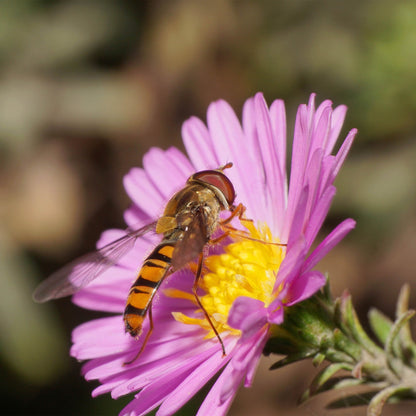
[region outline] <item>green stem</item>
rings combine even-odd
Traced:
[[[305,400],[318,393],[333,388],[339,388],[358,384],[365,385],[373,389],[369,394],[368,416],[379,416],[383,405],[390,399],[400,400],[404,395],[408,398],[416,399],[416,346],[410,335],[409,321],[416,313],[412,310],[407,310],[407,302],[409,297],[408,288],[404,288],[399,298],[396,321],[392,322],[378,311],[371,310],[370,323],[383,346],[377,345],[364,330],[353,307],[350,294],[344,293],[340,298],[332,300],[327,289],[318,293],[311,298],[286,310],[284,323],[271,329],[271,338],[265,349],[265,354],[273,353],[287,355],[271,368],[278,368],[301,359],[312,358],[315,365],[320,365],[324,359],[331,364],[320,371],[301,399]],[[337,377],[340,369],[351,373],[347,376]]]

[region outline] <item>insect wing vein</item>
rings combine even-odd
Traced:
[[[109,268],[115,264],[133,248],[136,240],[141,236],[155,228],[156,221],[137,230],[133,230],[130,228],[125,229],[125,235],[101,248],[93,252],[87,254],[71,262],[55,272],[38,286],[33,295],[34,300],[41,303],[53,299],[64,297],[75,293],[90,283]]]
[[[209,239],[207,235],[207,230],[205,217],[201,211],[197,211],[193,220],[182,239],[178,241],[175,247],[172,258],[172,265],[174,270],[177,270],[183,267],[198,256]]]

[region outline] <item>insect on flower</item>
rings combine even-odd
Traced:
[[[145,260],[137,277],[129,291],[124,312],[125,331],[135,338],[141,334],[144,319],[149,316],[150,326],[137,356],[128,363],[133,362],[144,349],[153,329],[152,312],[152,302],[157,291],[164,279],[170,274],[184,267],[198,257],[198,263],[193,288],[193,293],[198,304],[219,341],[224,355],[226,355],[225,347],[218,332],[197,295],[198,283],[201,275],[205,250],[209,244],[214,244],[232,233],[241,235],[245,233],[234,229],[229,223],[236,217],[243,221],[251,221],[243,218],[245,207],[241,204],[234,206],[235,192],[233,185],[222,170],[232,167],[232,162],[217,169],[200,171],[189,177],[184,188],[180,190],[168,201],[163,214],[158,220],[137,230],[127,229],[126,235],[96,251],[85,255],[61,268],[40,284],[33,295],[35,301],[42,302],[74,294],[98,277],[132,249],[137,238],[152,230],[164,236],[161,241]],[[230,211],[230,216],[223,220],[219,219],[222,210]],[[213,239],[212,234],[219,229],[223,232],[220,236]]]

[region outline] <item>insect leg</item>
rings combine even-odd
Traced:
[[[243,215],[247,208],[241,203],[236,206],[231,207],[231,215],[224,220],[220,222],[220,226],[223,228],[225,236],[232,235],[238,236],[244,238],[254,241],[260,242],[266,244],[270,244],[280,246],[287,246],[287,243],[280,243],[270,242],[254,238],[250,236],[245,232],[237,229],[229,224],[233,219],[237,217],[242,224],[247,223],[253,223],[253,219],[244,218]]]
[[[252,237],[245,232],[246,231],[239,230],[230,225],[226,225],[221,227],[225,230],[223,235],[220,236],[219,239],[224,235],[225,236],[235,236],[243,238],[249,240],[259,242],[264,244],[275,245],[280,247],[282,246],[284,247],[288,245],[285,243],[280,243],[269,241],[267,241],[260,239]]]
[[[209,315],[203,306],[201,302],[197,293],[198,285],[201,274],[204,255],[202,251],[199,256],[197,272],[196,273],[193,288],[193,293],[197,302],[199,306],[202,310],[208,322],[215,334],[219,341],[221,345],[223,356],[223,357],[226,356],[226,353],[224,344],[217,330],[213,324]]]
[[[244,219],[243,217],[244,211],[245,213],[246,207],[242,204],[240,203],[236,206],[234,206],[230,207],[231,213],[231,215],[227,218],[221,221],[220,224],[223,225],[230,223],[236,216],[240,220],[246,220],[252,222],[252,220]]]
[[[226,231],[218,237],[214,239],[210,239],[209,242],[210,245],[214,245],[217,244],[227,237],[231,234],[231,231],[228,230]]]
[[[136,355],[130,360],[122,364],[125,365],[123,366],[131,364],[133,362],[141,355],[145,348],[150,337],[154,327],[152,315],[152,303],[150,303],[148,311],[149,323],[149,329],[147,333],[140,349]]]

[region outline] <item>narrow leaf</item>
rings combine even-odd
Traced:
[[[381,351],[379,347],[370,339],[362,327],[357,315],[354,309],[352,304],[351,297],[348,297],[344,303],[344,317],[351,332],[356,341],[365,348],[368,352],[374,356],[378,355]]]
[[[378,392],[371,391],[357,394],[353,394],[349,396],[345,396],[340,399],[335,400],[330,402],[326,407],[328,409],[337,409],[350,407],[367,405],[375,395]]]
[[[319,353],[317,354],[316,354],[313,360],[313,364],[316,368],[317,367],[324,361],[326,357],[325,354]]]
[[[390,331],[387,339],[385,344],[385,348],[386,358],[390,368],[400,377],[401,367],[397,368],[397,353],[395,353],[395,346],[396,338],[400,332],[403,326],[406,325],[409,320],[415,315],[416,311],[410,310],[405,313],[398,319],[394,323]]]
[[[412,338],[410,326],[408,321],[402,328],[399,335],[401,347],[402,347],[405,359],[414,367],[416,367],[416,347],[415,343]],[[409,303],[410,291],[410,286],[406,283],[401,289],[398,299],[396,309],[396,314],[397,318],[407,312]]]
[[[377,337],[383,346],[387,339],[393,323],[390,319],[377,309],[372,308],[369,312],[368,316],[371,328],[374,333]]]
[[[367,416],[380,416],[384,405],[388,399],[395,395],[399,393],[403,393],[409,390],[408,386],[395,385],[397,386],[392,386],[384,389],[374,396],[370,402],[367,412]]]
[[[273,364],[269,369],[269,370],[273,370],[281,368],[289,364],[309,358],[314,354],[309,353],[311,352],[308,352],[304,353],[293,354],[289,355]]]
[[[343,370],[351,371],[351,366],[347,364],[343,363],[338,363],[334,364],[331,364],[321,371],[318,374],[312,381],[308,390],[313,394],[315,394],[320,391],[320,389],[329,379],[335,375],[338,371]]]

